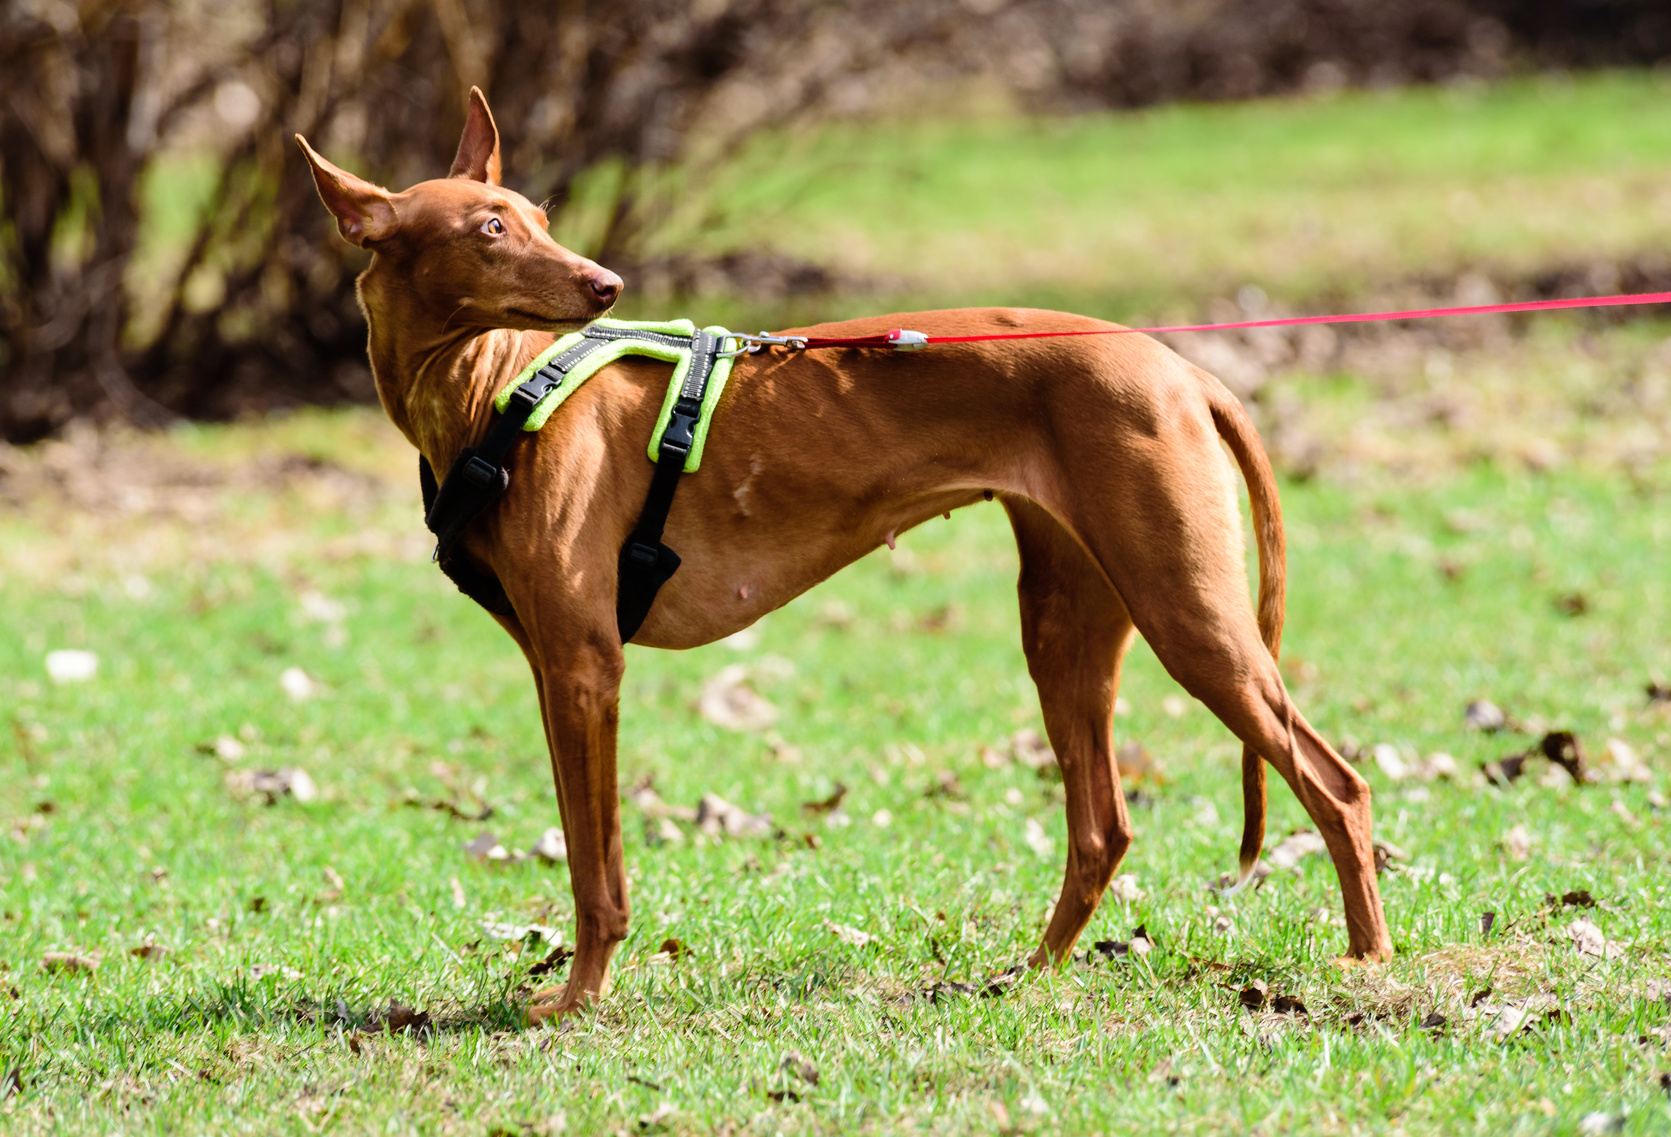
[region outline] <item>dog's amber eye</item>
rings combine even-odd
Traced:
[[[500,236],[504,234],[505,228],[500,219],[496,217],[490,217],[485,221],[481,227],[481,231],[494,236]]]

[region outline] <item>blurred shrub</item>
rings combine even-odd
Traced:
[[[583,0],[7,0],[0,20],[0,439],[42,438],[78,416],[158,424],[178,415],[217,417],[300,402],[373,399],[352,280],[364,256],[337,241],[289,137],[297,131],[360,174],[399,188],[440,172],[453,152],[470,83],[486,89],[505,139],[508,181],[534,199],[551,198],[560,231],[581,233],[582,250],[631,275],[664,208],[643,170],[721,160],[750,130],[810,113],[862,113],[910,107],[923,93],[977,77],[1036,109],[1139,104],[1175,98],[1234,98],[1301,88],[1492,76],[1522,60],[1563,65],[1653,61],[1671,52],[1671,23],[1662,4],[1638,0],[1202,0],[1185,5],[1155,0],[625,0],[589,5]],[[664,256],[664,280],[714,279]]]

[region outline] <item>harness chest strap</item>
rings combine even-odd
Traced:
[[[601,321],[562,338],[534,360],[494,400],[500,414],[481,445],[463,450],[439,486],[427,461],[420,455],[420,483],[423,491],[426,524],[438,538],[434,559],[461,591],[494,614],[510,615],[513,610],[498,578],[477,568],[458,548],[468,524],[508,488],[507,457],[520,434],[538,429],[573,391],[609,362],[631,353],[674,363],[675,368],[648,450],[656,469],[638,522],[618,558],[617,626],[623,642],[631,639],[646,618],[659,589],[680,565],[678,554],[660,542],[680,475],[698,469],[712,411],[728,379],[731,361],[719,351],[729,333],[718,327],[698,331],[688,320],[654,324]]]

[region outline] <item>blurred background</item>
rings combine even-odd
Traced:
[[[59,434],[74,420],[148,427],[312,404],[375,402],[352,283],[366,256],[337,240],[290,138],[297,131],[359,174],[398,189],[446,170],[471,83],[485,88],[503,135],[507,184],[551,205],[558,238],[627,277],[627,312],[768,327],[892,307],[987,303],[1052,304],[1124,321],[1325,308],[1437,295],[1471,301],[1668,285],[1670,87],[1671,11],[1652,0],[1110,0],[695,0],[213,0],[8,0],[0,16],[0,439],[22,444]],[[1446,353],[1523,331],[1526,324],[1477,322],[1469,327],[1177,341],[1248,398],[1283,370],[1446,377]],[[1262,424],[1291,470],[1326,459],[1281,436],[1296,415],[1264,407]],[[1459,418],[1462,409],[1423,404],[1422,414]]]

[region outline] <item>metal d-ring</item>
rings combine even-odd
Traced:
[[[807,336],[776,336],[763,331],[756,335],[729,333],[725,338],[738,344],[735,349],[717,352],[717,356],[727,358],[756,353],[770,347],[781,346],[791,351],[805,350],[807,343]]]

